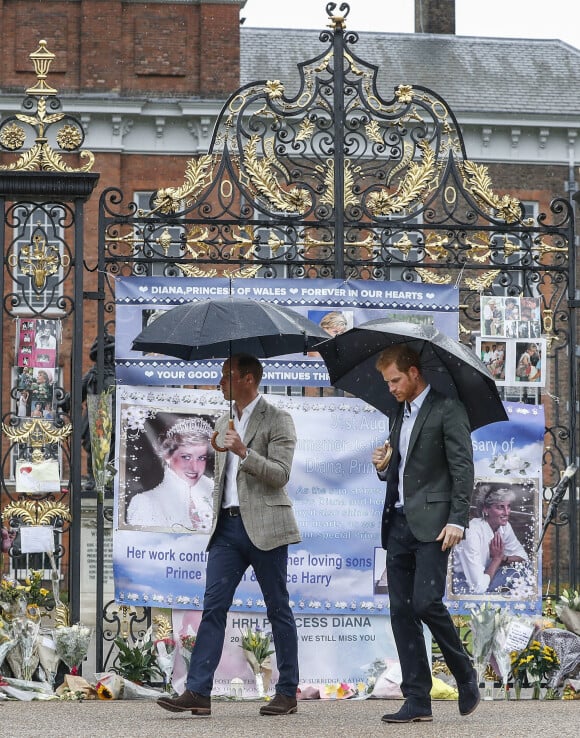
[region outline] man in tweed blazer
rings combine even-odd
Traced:
[[[214,516],[209,545],[203,613],[191,659],[184,693],[177,698],[161,697],[157,702],[162,708],[175,712],[190,711],[195,715],[209,715],[212,711],[210,698],[214,673],[222,654],[227,616],[236,588],[248,567],[252,566],[264,597],[273,635],[279,675],[274,699],[260,708],[261,715],[281,715],[295,713],[297,709],[296,693],[299,679],[297,634],[286,585],[288,545],[301,541],[291,502],[285,487],[289,479],[296,442],[294,423],[290,415],[266,402],[258,392],[263,366],[254,356],[238,353],[224,363],[220,385],[226,399],[234,402],[233,425],[224,415],[216,424],[218,443],[225,450],[216,454],[214,481]]]

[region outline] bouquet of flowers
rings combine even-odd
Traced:
[[[155,649],[157,654],[157,663],[163,675],[164,685],[166,690],[171,690],[171,678],[173,673],[176,651],[176,643],[173,638],[169,637],[160,638],[154,642]]]
[[[257,627],[255,631],[248,627],[246,631],[242,633],[242,638],[241,647],[244,651],[244,654],[255,676],[257,692],[259,697],[263,697],[269,686],[271,671],[270,655],[274,653],[274,649],[270,649],[271,639],[269,634],[263,633]]]
[[[494,636],[496,625],[496,618],[499,608],[493,607],[488,603],[485,603],[478,608],[472,611],[471,616],[472,645],[475,664],[478,676],[478,681],[482,680],[483,674],[492,652]]]
[[[500,675],[503,683],[504,691],[504,696],[507,700],[509,696],[507,681],[510,672],[511,664],[510,654],[508,642],[510,627],[512,620],[512,615],[505,609],[500,609],[496,616],[496,623],[493,640],[491,660],[495,672]]]
[[[188,669],[190,664],[191,654],[196,641],[196,633],[189,631],[188,632],[180,636],[180,650],[185,662]]]
[[[91,447],[92,468],[99,502],[103,503],[105,486],[108,480],[108,461],[111,448],[112,426],[112,387],[98,394],[87,395],[87,409]]]
[[[556,606],[556,610],[558,617],[568,630],[580,636],[580,594],[579,590],[571,591],[564,589]]]
[[[521,683],[525,677],[530,685],[534,686],[534,693],[533,698],[539,698],[539,688],[541,680],[549,676],[559,665],[559,659],[555,650],[551,647],[547,645],[542,645],[538,640],[531,640],[527,646],[521,651],[513,651],[511,654],[511,670],[514,680]]]
[[[92,628],[78,623],[71,626],[65,626],[54,629],[54,639],[56,647],[56,651],[61,660],[69,667],[70,673],[74,675],[78,674],[78,669],[81,663],[87,654],[92,634]]]
[[[41,631],[38,644],[38,651],[40,663],[45,679],[54,690],[54,684],[60,658],[56,650],[56,644],[51,632]]]
[[[51,604],[52,598],[50,591],[42,586],[43,573],[39,571],[31,570],[29,575],[25,579],[23,585],[14,579],[4,576],[0,582],[0,606],[6,615],[12,617],[26,615],[26,610],[31,607],[36,609]]]
[[[4,620],[0,616],[0,670],[8,652],[16,645],[16,639],[13,634],[11,624]],[[2,678],[0,675],[0,682]]]

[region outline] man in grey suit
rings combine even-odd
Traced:
[[[478,681],[474,670],[443,601],[449,552],[461,540],[466,526],[474,480],[473,456],[469,422],[464,406],[459,401],[439,395],[422,377],[420,356],[406,344],[398,344],[383,351],[376,364],[391,392],[400,404],[390,421],[390,442],[393,452],[389,466],[378,474],[387,484],[381,534],[386,556],[391,623],[402,671],[401,689],[406,701],[398,712],[384,715],[382,721],[389,723],[432,721],[430,692],[432,685],[431,669],[423,635],[423,622],[427,625],[440,648],[446,663],[456,680],[459,694],[459,710],[462,715],[472,714],[480,700]],[[379,471],[386,456],[385,446],[373,450],[372,461]]]
[[[216,454],[214,481],[214,516],[209,543],[203,613],[191,659],[184,693],[177,698],[161,697],[156,701],[162,708],[174,712],[190,711],[195,715],[209,715],[211,711],[211,692],[214,674],[222,654],[227,617],[236,589],[248,567],[252,566],[264,597],[268,618],[272,627],[279,677],[274,698],[259,709],[261,715],[282,715],[295,713],[297,709],[296,693],[299,679],[297,633],[286,584],[288,545],[301,540],[291,503],[285,488],[289,479],[296,442],[294,423],[290,415],[266,402],[258,392],[262,374],[262,365],[254,356],[238,353],[224,363],[220,385],[225,398],[234,402],[233,424],[224,416],[215,424],[223,451]]]

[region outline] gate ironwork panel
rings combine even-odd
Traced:
[[[38,80],[26,93],[21,112],[0,122],[0,145],[4,152],[16,153],[23,149],[32,131],[35,142],[14,161],[0,166],[1,250],[3,265],[1,278],[2,316],[0,327],[2,392],[0,396],[0,415],[2,419],[0,514],[11,544],[7,551],[10,571],[18,577],[28,576],[31,569],[39,569],[52,586],[60,624],[79,620],[80,606],[81,464],[81,403],[84,254],[84,205],[98,181],[98,175],[90,172],[95,157],[83,150],[84,131],[76,117],[62,111],[57,92],[45,82],[53,56],[42,40],[38,49],[30,55]],[[31,525],[51,527],[54,539],[54,553],[25,553],[22,528]],[[18,486],[20,463],[31,478],[34,465],[47,465],[57,472],[46,494],[41,486],[22,491]],[[66,162],[69,154],[79,154],[86,163],[78,169]]]

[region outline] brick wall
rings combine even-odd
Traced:
[[[173,3],[167,2],[129,3],[122,0],[44,0],[0,0],[0,26],[2,33],[0,88],[5,91],[21,91],[29,84],[31,67],[28,56],[40,39],[46,39],[48,48],[57,55],[50,68],[51,83],[62,93],[70,92],[109,93],[128,96],[225,97],[239,87],[239,1],[226,2]]]

